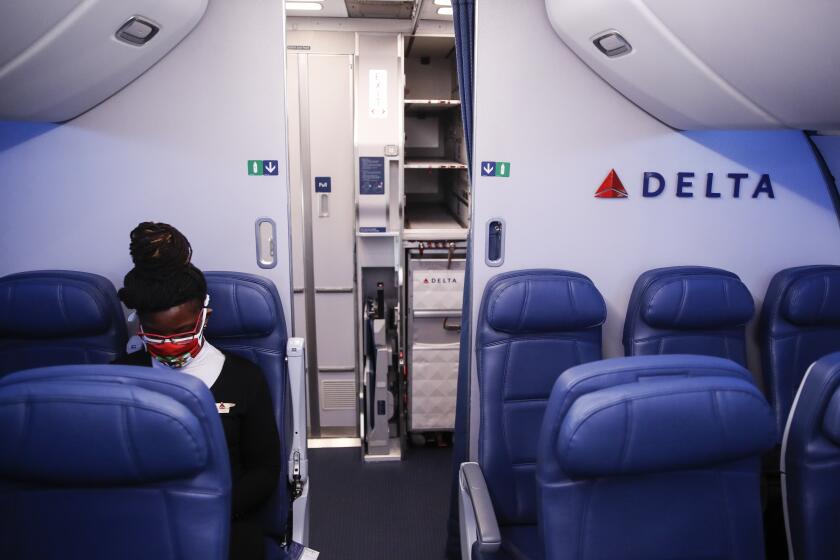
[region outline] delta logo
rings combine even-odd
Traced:
[[[749,197],[753,199],[763,197],[775,199],[772,182],[769,174],[761,174],[757,180],[752,180],[749,173],[727,173],[722,179],[711,172],[699,175],[692,172],[678,172],[672,188],[663,174],[651,171],[643,172],[642,189],[642,196],[646,198],[654,198],[673,191],[677,198],[720,198],[724,197],[737,199]],[[629,198],[629,193],[613,168],[595,192],[595,198],[610,199]]]
[[[432,277],[427,277],[423,279],[423,284],[452,284],[457,283],[457,278],[447,277],[440,278]]]

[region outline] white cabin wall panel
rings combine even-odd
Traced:
[[[297,337],[305,337],[305,299],[303,291],[305,286],[303,261],[303,218],[304,212],[302,194],[301,156],[300,133],[300,98],[299,59],[297,54],[291,52],[287,57],[286,76],[286,104],[287,108],[289,196],[290,203],[289,210],[291,246],[292,257],[291,262],[291,273],[294,309],[298,310],[294,317],[293,334]]]
[[[623,355],[621,335],[629,295],[636,278],[647,269],[675,265],[705,265],[725,268],[739,274],[750,290],[759,308],[772,275],[785,267],[818,263],[840,263],[840,230],[824,180],[804,136],[798,132],[706,132],[682,133],[672,130],[636,107],[590,70],[558,38],[549,24],[542,0],[528,0],[511,10],[507,2],[489,0],[477,6],[473,264],[473,334],[485,284],[495,274],[526,268],[545,267],[568,269],[588,275],[605,297],[609,314],[604,330],[604,354],[608,357]],[[505,261],[500,268],[485,265],[487,221],[500,217],[506,222]],[[595,199],[594,193],[611,169],[615,169],[630,194],[628,199]],[[666,192],[657,198],[642,197],[642,178],[645,171],[661,172],[667,182]],[[510,178],[481,176],[481,161],[505,161],[510,163]],[[676,198],[676,173],[695,172],[693,198]],[[771,176],[775,199],[751,197],[761,173]],[[748,173],[740,198],[733,199],[727,173]],[[714,172],[714,190],[721,193],[721,198],[705,198],[705,176]],[[521,52],[510,45],[527,45],[529,52],[541,53],[523,63]],[[751,370],[759,372],[759,359],[754,345],[749,355]]]
[[[401,194],[398,174],[394,172],[394,167],[399,168],[400,156],[385,156],[385,146],[396,146],[401,150],[403,143],[403,108],[402,41],[400,36],[392,34],[357,33],[356,42],[355,75],[355,113],[354,124],[356,157],[361,158],[375,158],[384,157],[384,195],[359,195],[361,169],[359,159],[355,163],[357,202],[358,206],[357,227],[368,230],[385,227],[387,232],[393,233],[400,229],[398,212],[390,212],[388,207],[392,199],[397,199]],[[376,266],[362,257],[369,251],[378,252],[379,241],[366,239],[358,245],[360,266]]]
[[[355,210],[355,190],[353,144],[353,82],[352,57],[348,55],[327,55],[313,54],[308,56],[309,82],[309,117],[311,184],[303,185],[303,192],[310,196],[312,201],[313,249],[316,288],[352,288],[354,280]],[[330,177],[330,193],[315,192],[316,177]],[[352,301],[352,293],[345,296]]]
[[[292,30],[295,26],[294,22],[289,22],[286,41],[290,52],[296,52],[326,54],[346,54],[353,55],[355,51],[355,33],[351,32],[307,31],[300,31]]]
[[[350,368],[348,374],[351,379],[355,362],[355,320],[357,316],[353,294],[322,293],[316,296],[316,305],[315,318],[318,341],[318,368]]]
[[[234,270],[264,275],[276,283],[290,324],[291,311],[289,265],[284,64],[284,4],[259,0],[243,0],[235,2],[211,2],[203,21],[179,47],[130,86],[79,118],[60,126],[24,123],[0,123],[0,180],[2,187],[0,210],[0,274],[47,268],[75,269],[102,274],[119,286],[131,265],[128,249],[130,230],[143,220],[167,221],[182,230],[194,246],[194,263],[203,270]],[[277,267],[265,271],[256,265],[254,219],[268,216],[277,223]],[[277,159],[280,167],[277,176],[247,176],[248,159]]]

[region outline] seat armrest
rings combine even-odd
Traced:
[[[287,342],[287,370],[289,378],[292,408],[292,416],[293,432],[289,459],[289,480],[293,485],[297,483],[305,484],[308,478],[307,435],[306,415],[307,399],[306,392],[305,343],[303,338],[290,338]]]
[[[473,462],[461,463],[459,477],[462,547],[462,558],[470,559],[473,542],[478,542],[480,552],[492,553],[499,549],[501,542],[501,534],[484,476],[478,463]]]
[[[306,483],[308,476],[306,409],[307,405],[305,370],[305,343],[303,338],[290,338],[287,343],[287,370],[289,378],[292,408],[292,416],[293,432],[289,460],[289,481],[293,483],[297,480]]]
[[[303,338],[290,338],[287,342],[286,354],[292,411],[292,438],[288,460],[288,476],[293,492],[293,540],[304,545],[308,545],[309,527],[309,514],[308,499],[309,495],[308,480],[307,425],[307,404],[305,354],[305,342]]]

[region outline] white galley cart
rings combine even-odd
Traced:
[[[413,250],[409,252],[408,313],[407,332],[408,372],[408,423],[410,432],[449,431],[454,430],[462,298],[465,264],[463,249],[455,247],[454,242],[450,248],[435,250]]]

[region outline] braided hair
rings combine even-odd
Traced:
[[[119,297],[125,305],[141,314],[162,311],[187,302],[196,301],[197,308],[201,305],[207,293],[207,285],[203,273],[191,263],[192,251],[190,243],[182,233],[168,223],[142,222],[130,234],[130,252],[135,267],[125,275],[124,287],[119,290]]]

